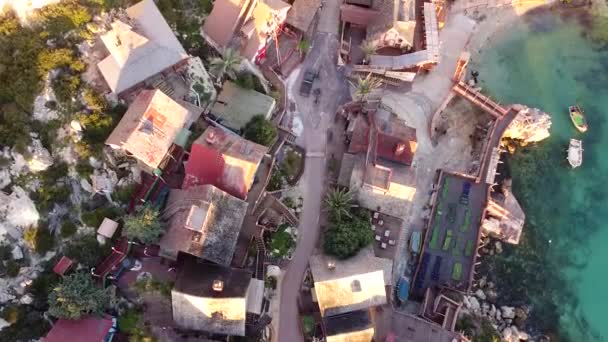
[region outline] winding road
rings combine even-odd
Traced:
[[[336,66],[338,42],[339,8],[339,0],[326,0],[320,15],[318,25],[311,49],[302,65],[292,73],[288,81],[288,101],[296,104],[293,111],[302,122],[303,130],[296,142],[306,149],[305,171],[300,180],[303,204],[299,228],[299,235],[296,250],[283,278],[281,286],[280,297],[279,331],[275,334],[273,340],[295,342],[304,340],[299,326],[298,301],[299,291],[310,257],[314,251],[320,232],[319,221],[321,214],[321,205],[326,187],[326,131],[333,121],[334,115],[339,105],[347,101],[349,97],[347,84],[342,74]],[[318,105],[313,104],[313,97],[304,98],[297,94],[303,72],[309,67],[319,71],[319,80],[316,80],[313,87],[321,89],[321,99]]]

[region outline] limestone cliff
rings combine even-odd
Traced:
[[[513,108],[519,111],[514,119],[503,134],[503,138],[518,140],[524,143],[534,143],[545,139],[550,136],[551,118],[549,115],[536,108],[531,108],[521,105],[514,105]]]

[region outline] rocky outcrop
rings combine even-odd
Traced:
[[[548,114],[541,111],[535,108],[531,108],[521,105],[514,105],[513,108],[518,111],[517,115],[507,128],[503,135],[503,138],[517,140],[525,144],[530,143],[538,142],[547,138],[550,136],[551,118]]]
[[[53,163],[53,159],[49,151],[45,148],[43,146],[40,140],[36,139],[32,139],[32,144],[28,147],[31,157],[27,162],[28,167],[31,172],[36,172],[43,171],[49,168]]]
[[[529,308],[524,306],[520,307],[512,307],[503,305],[499,307],[495,306],[496,294],[495,285],[484,276],[476,284],[480,287],[471,295],[463,297],[463,308],[460,313],[462,315],[469,315],[479,321],[486,321],[490,323],[497,333],[501,335],[503,341],[512,342],[526,341],[530,338],[528,334],[523,331],[528,314]]]
[[[14,186],[12,194],[8,195],[0,192],[0,235],[8,234],[18,239],[21,235],[20,228],[26,228],[37,224],[39,218],[39,214],[34,203],[29,197],[27,192],[18,186]]]

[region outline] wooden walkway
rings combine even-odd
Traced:
[[[482,94],[462,81],[458,81],[453,88],[454,92],[455,92],[466,99],[479,107],[496,118],[499,119],[505,116],[510,110],[510,108],[506,108],[501,106],[490,98]]]

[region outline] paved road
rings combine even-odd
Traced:
[[[296,249],[282,282],[280,297],[279,329],[274,340],[293,342],[304,341],[299,324],[297,299],[309,258],[312,255],[319,237],[319,220],[321,213],[321,203],[325,192],[326,160],[326,131],[331,124],[339,104],[346,102],[349,97],[345,79],[336,67],[338,42],[339,0],[326,0],[319,22],[318,32],[315,36],[311,50],[300,68],[295,70],[288,81],[289,100],[295,103],[294,113],[299,117],[303,125],[303,130],[296,142],[307,150],[304,173],[300,181],[302,194],[304,200],[299,229],[299,235]],[[320,79],[315,82],[313,88],[320,88],[322,94],[319,105],[314,105],[312,97],[303,98],[297,93],[303,72],[308,67],[319,71]]]

